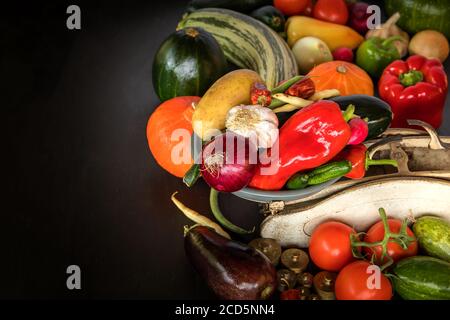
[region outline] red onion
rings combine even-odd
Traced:
[[[348,145],[356,145],[360,144],[365,141],[368,135],[368,126],[367,122],[362,119],[358,118],[351,119],[348,123],[351,129],[351,136]]]
[[[209,186],[221,192],[235,192],[245,187],[251,180],[255,173],[257,161],[257,147],[248,139],[230,132],[227,132],[216,137],[203,148],[201,163],[201,170],[202,176]]]
[[[349,48],[344,47],[340,47],[333,51],[332,56],[333,54],[333,59],[336,60],[344,61],[352,63],[354,58],[354,56],[353,51]]]
[[[356,2],[358,3],[351,4],[350,7],[350,11],[349,26],[355,30],[359,33],[363,35],[368,31],[367,21],[371,14],[367,13],[368,4],[364,2]]]

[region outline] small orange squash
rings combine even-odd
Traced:
[[[348,62],[340,61],[332,61],[320,64],[313,68],[308,74],[314,82],[317,91],[320,91],[328,89],[338,89],[342,96],[357,94],[374,95],[374,86],[371,78],[365,71],[356,65]]]
[[[158,164],[164,169],[173,175],[182,178],[192,165],[193,161],[190,153],[191,143],[191,137],[193,132],[192,125],[192,117],[194,110],[194,104],[199,103],[200,97],[192,96],[184,96],[170,99],[158,106],[149,119],[146,132],[149,147],[152,154]]]

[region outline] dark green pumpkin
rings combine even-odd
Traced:
[[[397,24],[406,31],[413,34],[423,30],[430,29],[436,30],[441,32],[448,38],[450,38],[450,2],[447,0],[386,0],[385,5],[386,11],[389,16],[399,11],[401,17]]]
[[[156,54],[154,59],[152,72],[154,89],[161,101],[164,101],[179,96],[202,96],[211,85],[220,77],[227,72],[227,62],[221,47],[212,35],[206,31],[200,28],[189,27],[175,32],[164,41]]]
[[[285,18],[283,14],[276,8],[270,5],[255,9],[250,15],[254,18],[262,22],[267,25],[272,29],[277,32],[285,32]]]

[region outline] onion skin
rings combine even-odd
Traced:
[[[356,2],[358,3],[351,4],[349,10],[350,11],[348,25],[359,33],[363,35],[368,31],[367,22],[367,21],[370,16],[369,12],[368,14],[367,12],[368,4],[364,2]]]
[[[414,35],[409,44],[409,51],[412,56],[416,54],[424,56],[429,59],[433,58],[437,59],[442,63],[446,60],[449,54],[449,45],[448,41],[445,36],[441,33],[437,31],[431,30],[424,30]]]
[[[246,187],[255,174],[257,163],[257,148],[250,140],[230,132],[227,132],[216,137],[203,148],[200,168],[201,168],[202,177],[209,186],[221,192],[234,192]]]

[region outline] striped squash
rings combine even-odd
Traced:
[[[216,38],[222,48],[227,59],[239,67],[253,70],[259,73],[259,74],[269,88],[275,87],[280,81],[291,78],[298,74],[298,68],[294,57],[286,42],[275,32],[267,26],[252,17],[230,10],[224,9],[209,8],[196,11],[185,16],[178,26],[178,30],[188,27],[200,27],[209,32]]]

